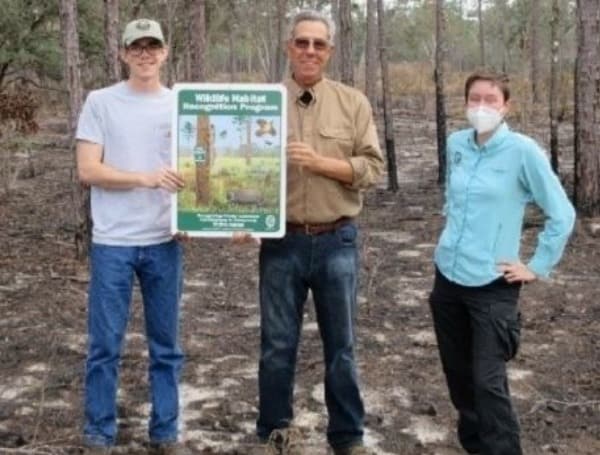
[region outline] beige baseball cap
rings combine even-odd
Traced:
[[[161,27],[159,23],[153,20],[147,19],[138,19],[128,23],[124,30],[122,38],[122,44],[125,48],[135,41],[142,38],[153,38],[158,40],[164,44],[165,42]]]

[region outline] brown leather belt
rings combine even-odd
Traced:
[[[308,224],[286,223],[286,233],[301,233],[307,235],[317,235],[333,231],[353,221],[353,218],[349,217],[342,217],[334,221],[328,223]]]

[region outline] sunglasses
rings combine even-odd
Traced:
[[[145,50],[149,55],[156,55],[159,51],[163,49],[163,44],[159,41],[152,41],[144,45],[135,42],[128,46],[126,50],[133,56],[138,57],[142,55]]]
[[[328,41],[321,39],[302,38],[300,37],[293,40],[293,44],[297,49],[306,50],[312,45],[313,49],[316,51],[323,51],[327,50],[330,46]]]

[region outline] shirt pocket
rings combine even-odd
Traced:
[[[343,127],[332,127],[324,126],[319,129],[319,152],[326,156],[338,158],[344,158],[352,156],[354,140],[354,134],[352,129]]]

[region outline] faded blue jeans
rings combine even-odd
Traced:
[[[85,415],[84,436],[88,445],[109,446],[115,443],[117,430],[116,400],[120,354],[129,317],[134,277],[138,278],[142,292],[146,333],[150,360],[149,367],[152,407],[149,426],[150,440],[154,442],[168,442],[177,440],[178,402],[178,380],[183,361],[183,355],[178,342],[179,322],[179,302],[182,290],[182,248],[176,240],[161,244],[139,247],[127,247],[93,244],[90,257],[91,271],[88,308],[88,350],[85,381]]]
[[[317,235],[289,233],[282,239],[263,240],[260,253],[260,278],[261,348],[259,368],[259,414],[257,422],[257,435],[264,441],[273,430],[288,427],[293,419],[293,391],[296,360],[302,323],[303,309],[309,287],[312,291],[319,330],[323,344],[325,364],[325,398],[329,416],[327,435],[329,444],[336,449],[351,446],[362,442],[364,409],[359,389],[354,356],[355,333],[354,328],[358,274],[357,229],[352,222],[330,232]]]

